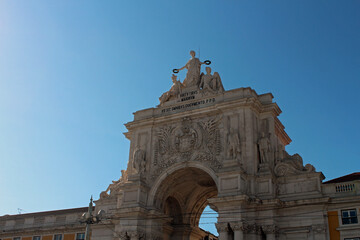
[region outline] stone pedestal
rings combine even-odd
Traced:
[[[263,175],[267,175],[271,173],[271,169],[269,163],[260,163],[259,166],[259,174]]]

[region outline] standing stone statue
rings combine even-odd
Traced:
[[[239,134],[232,128],[231,127],[230,132],[228,135],[228,156],[233,159],[240,159],[241,149]]]
[[[206,67],[205,70],[206,70],[206,74],[204,75],[202,74],[200,83],[199,87],[203,90],[206,90],[212,93],[220,92],[224,92],[224,88],[223,86],[219,75],[218,72],[215,72],[213,76],[211,73],[211,69],[210,67]]]
[[[121,179],[120,177],[119,181],[124,182],[126,182],[128,179],[128,175],[127,170],[121,170],[121,175],[122,173]]]
[[[160,104],[161,105],[166,102],[170,100],[174,97],[176,98],[181,92],[182,88],[184,88],[184,86],[181,82],[177,80],[177,76],[176,76],[173,74],[171,78],[172,78],[173,85],[172,86],[169,91],[166,92],[162,94],[163,95],[159,98]]]
[[[270,141],[268,137],[266,137],[264,132],[262,132],[262,134],[259,140],[258,139],[258,144],[260,155],[260,163],[268,163],[269,161],[269,154],[271,150],[271,148]]]
[[[146,172],[146,152],[139,147],[136,147],[133,153],[133,168],[135,169],[137,173],[142,174]]]
[[[178,71],[182,70],[186,68],[188,70],[186,76],[186,77],[183,82],[184,86],[188,88],[188,87],[199,86],[200,78],[200,69],[202,64],[206,64],[205,63],[200,61],[199,59],[195,57],[195,51],[191,50],[190,52],[191,58],[186,64],[186,65],[179,69],[178,70]]]

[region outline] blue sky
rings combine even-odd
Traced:
[[[92,1],[1,0],[0,5],[0,214],[16,214],[19,207],[26,212],[51,210],[87,206],[91,193],[97,198],[99,193],[120,176],[120,170],[127,167],[129,143],[122,133],[126,131],[123,124],[132,120],[132,113],[138,110],[156,106],[160,95],[171,86],[171,70],[184,65],[189,58],[189,50],[200,51],[200,59],[211,59],[213,70],[220,73],[225,89],[252,87],[259,94],[271,92],[283,112],[280,118],[293,142],[286,148],[289,153],[300,153],[305,163],[311,163],[329,179],[360,170],[360,128],[359,124],[360,56],[360,1],[353,0],[343,1],[321,0],[267,1]]]

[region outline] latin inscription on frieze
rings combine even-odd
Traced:
[[[217,100],[214,98],[209,98],[207,99],[201,100],[185,104],[171,107],[166,108],[161,110],[161,113],[166,113],[183,109],[185,109],[193,107],[210,103],[213,103]]]
[[[198,91],[190,91],[192,92],[188,92],[180,94],[180,100],[181,102],[189,100],[195,99],[195,95],[198,94]]]

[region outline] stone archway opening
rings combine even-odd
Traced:
[[[208,199],[217,196],[218,192],[216,184],[213,178],[206,172],[200,169],[192,167],[187,167],[176,171],[165,178],[160,185],[155,196],[155,206],[165,215],[165,219],[163,227],[163,233],[164,239],[172,239],[170,240],[183,239],[200,240],[205,238],[208,234],[199,227],[200,218],[204,210],[208,205]]]
[[[218,236],[219,235],[217,231],[215,223],[217,222],[217,218],[219,215],[217,211],[213,210],[210,206],[211,205],[207,205],[204,210],[200,218],[199,226],[200,228],[210,232],[212,234],[216,236]]]

